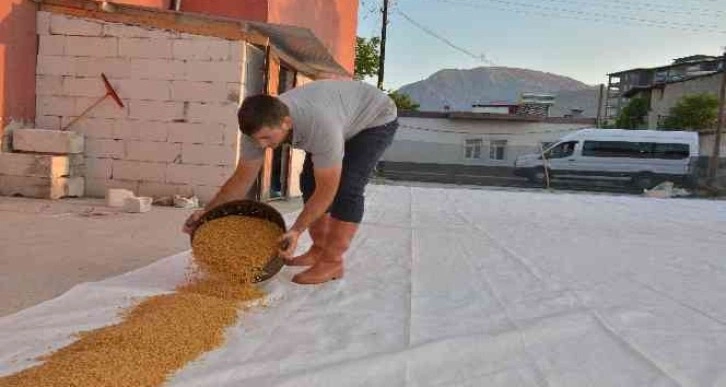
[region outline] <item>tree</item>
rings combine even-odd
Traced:
[[[630,100],[630,102],[623,108],[618,117],[616,123],[616,127],[623,129],[638,129],[644,126],[646,122],[645,119],[649,110],[649,102],[646,98],[638,97]]]
[[[380,38],[374,37],[368,39],[360,37],[356,37],[356,51],[354,75],[355,79],[360,80],[377,75],[379,68],[380,42]]]
[[[421,106],[415,102],[411,97],[407,94],[396,91],[389,91],[388,94],[390,98],[394,101],[396,105],[399,110],[403,110],[416,111]]]
[[[703,94],[689,95],[682,97],[673,108],[670,109],[669,116],[665,121],[663,126],[667,129],[682,129],[696,131],[700,131],[715,128],[717,121],[719,100],[714,94],[704,93]]]

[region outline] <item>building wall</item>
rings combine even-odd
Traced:
[[[115,0],[114,3],[142,6],[154,8],[165,9],[169,9],[171,4],[171,0]],[[95,0],[100,2],[101,0]]]
[[[37,127],[59,130],[106,92],[99,74],[105,73],[126,106],[120,109],[109,97],[70,129],[86,135],[86,196],[103,196],[109,187],[128,188],[141,195],[162,196],[177,194],[195,194],[207,202],[233,171],[238,159],[239,147],[236,109],[244,92],[245,43],[221,39],[84,19],[38,11],[38,31],[40,44],[37,69]]]
[[[267,22],[268,18],[268,4],[269,0],[217,0],[213,1],[205,0],[182,0],[181,10],[185,12],[194,12],[206,14],[222,16],[254,21]]]
[[[358,12],[358,2],[349,0],[217,0],[213,1],[205,0],[182,0],[182,11],[202,13],[270,23],[291,25],[308,28],[314,32],[341,65],[352,73],[354,68],[355,46]]]
[[[2,140],[4,127],[14,120],[32,122],[35,116],[35,89],[28,86],[34,83],[35,73],[37,42],[35,33],[36,25],[36,3],[24,0],[6,0],[0,2],[0,141]]]
[[[665,84],[664,89],[653,89],[651,93],[651,110],[648,116],[648,127],[654,129],[658,129],[658,121],[660,116],[668,116],[671,108],[674,107],[683,96],[691,94],[710,93],[718,96],[722,73],[712,75],[678,83]]]
[[[269,0],[269,13],[268,22],[293,25],[311,29],[325,45],[339,63],[352,74],[354,69],[355,47],[358,13],[358,1],[342,0]]]
[[[715,134],[702,134],[699,136],[700,148],[700,154],[703,156],[711,156],[713,153],[715,142]],[[726,136],[722,135],[720,147],[720,154],[719,154],[722,159],[726,159]]]
[[[574,123],[555,124],[547,123],[486,120],[470,120],[437,118],[399,117],[400,126],[393,143],[384,155],[383,160],[390,162],[472,165],[510,167],[514,165],[514,160],[520,155],[539,151],[539,144],[553,142],[572,131],[591,126]],[[481,159],[465,159],[465,144],[468,139],[482,139]],[[495,141],[507,141],[503,160],[490,159],[490,144]]]

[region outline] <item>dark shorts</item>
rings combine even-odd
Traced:
[[[340,185],[337,194],[329,211],[332,217],[341,221],[359,223],[362,219],[364,211],[364,190],[377,163],[387,148],[391,145],[398,126],[398,121],[396,120],[385,125],[363,130],[355,136],[346,141]],[[303,194],[303,199],[306,203],[315,191],[315,182],[313,170],[314,166],[310,154],[306,154],[300,181],[300,187]]]

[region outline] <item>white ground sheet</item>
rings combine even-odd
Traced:
[[[185,367],[170,380],[170,386],[705,386],[726,386],[726,201],[655,199],[606,195],[372,186],[368,192],[367,216],[348,256],[346,279],[315,287],[303,287],[288,282],[296,270],[287,268],[266,285],[270,293],[269,305],[244,312],[239,323],[229,330],[226,344]],[[117,312],[138,297],[169,291],[182,281],[190,254],[182,253],[125,275],[95,283],[79,285],[62,296],[0,320],[0,376],[34,364],[30,359],[71,342],[70,334],[117,322]]]

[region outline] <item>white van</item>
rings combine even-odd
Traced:
[[[666,180],[690,186],[695,180],[695,168],[699,152],[699,141],[698,134],[694,132],[675,131],[633,130],[611,129],[583,129],[562,138],[544,151],[544,161],[541,153],[524,155],[517,158],[515,162],[515,174],[539,183],[545,182],[545,164],[551,179],[566,179],[609,180],[627,182],[640,189],[648,189]]]

